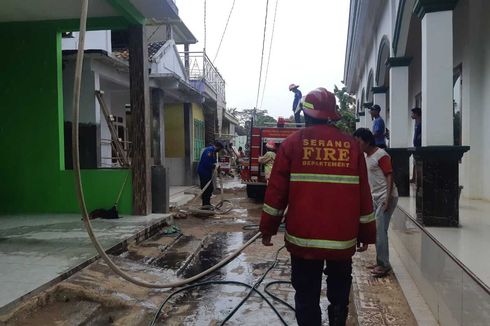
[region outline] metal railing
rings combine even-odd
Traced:
[[[185,64],[188,76],[191,81],[205,81],[223,100],[225,97],[225,82],[223,78],[206,54],[205,52],[193,52],[188,51],[184,52],[180,52],[181,59]]]

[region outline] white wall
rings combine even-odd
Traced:
[[[152,61],[151,66],[151,73],[158,73],[162,74],[167,73],[174,73],[178,75],[182,80],[187,80],[185,69],[181,60],[176,46],[173,40],[167,40],[160,50],[156,53]]]
[[[462,144],[471,146],[470,152],[464,155],[460,171],[460,182],[464,186],[463,195],[472,198],[490,200],[490,169],[486,168],[490,161],[490,90],[490,29],[490,22],[488,15],[490,11],[490,1],[482,0],[460,0],[455,8],[453,17],[454,25],[454,67],[462,63],[463,79],[462,104]],[[362,68],[361,81],[358,89],[352,90],[361,103],[361,92],[364,87],[367,93],[367,80],[370,69],[376,70],[377,53],[382,36],[386,34],[390,40],[390,48],[394,20],[391,14],[396,13],[392,2],[387,1],[384,12],[376,33],[372,37],[372,43],[367,60]],[[421,49],[419,39],[414,43],[413,37],[420,38],[418,29],[411,28],[408,43],[413,42],[413,46],[408,45],[406,55],[413,57],[409,75],[409,93],[410,107],[415,106],[415,96],[421,92]],[[371,128],[371,120],[367,112],[365,118],[361,117],[361,121],[356,127],[365,126]],[[410,128],[409,136],[413,138],[413,122],[409,120],[406,128]]]
[[[86,33],[85,46],[85,50],[93,49],[97,49],[104,50],[108,52],[112,52],[111,39],[111,30],[106,30],[104,31],[90,31]],[[79,34],[78,32],[73,32],[73,38],[62,38],[62,50],[75,50],[78,48]]]
[[[130,104],[130,97],[129,88],[125,85],[118,84],[108,79],[97,71],[96,75],[99,81],[97,89],[104,91],[104,99],[108,107],[110,114],[112,114],[123,119],[123,123],[126,124],[125,104]],[[111,144],[101,140],[109,140],[112,138],[105,118],[97,102],[97,111],[100,115],[101,148],[101,162],[102,167],[108,167],[112,165],[111,159],[108,158],[112,156],[112,149]]]
[[[371,39],[371,43],[369,47],[369,56],[362,69],[361,80],[358,90],[351,90],[356,94],[356,98],[359,99],[359,103],[366,102],[367,95],[370,90],[367,89],[367,85],[370,71],[372,68],[373,74],[373,86],[377,86],[375,81],[379,46],[384,35],[386,35],[390,42],[390,48],[391,50],[392,24],[392,4],[387,0],[383,8],[383,13],[374,34]],[[356,128],[363,127],[371,129],[372,127],[372,120],[367,109],[364,117],[360,116],[360,122],[356,124]],[[363,88],[365,89],[365,97],[363,102],[362,100],[361,93]]]
[[[83,67],[80,100],[80,112],[79,121],[82,123],[90,123],[95,124],[98,122],[96,114],[96,100],[94,95],[95,77],[91,69],[91,59],[85,59]],[[75,68],[75,60],[69,60],[64,63],[63,76],[63,94],[64,116],[64,121],[72,121],[73,99],[73,92]]]
[[[462,63],[463,79],[463,91],[462,100],[463,144],[471,146],[470,151],[464,155],[460,171],[462,183],[464,187],[463,195],[472,198],[490,200],[490,173],[486,167],[490,159],[490,130],[488,126],[490,122],[490,95],[488,91],[490,84],[490,35],[484,31],[488,31],[490,27],[488,16],[490,9],[490,3],[485,0],[460,0],[454,12],[454,66]]]
[[[411,57],[412,59],[409,69],[409,109],[410,109],[416,106],[416,96],[421,93],[422,87],[421,81],[422,77],[421,71],[422,67],[421,56],[421,24],[419,19],[415,18],[412,22],[409,32],[409,36],[407,44],[405,56]],[[409,134],[410,138],[409,144],[412,146],[414,133],[415,121],[409,119],[407,127],[410,128]]]
[[[101,140],[100,149],[100,154],[101,160],[100,167],[104,167],[107,168],[112,167],[112,145],[108,142],[112,137],[106,120],[100,106],[99,102],[97,100],[97,108],[96,110],[100,117],[100,142]],[[109,92],[107,93],[103,86],[103,78],[102,81],[100,75],[97,71],[96,76],[97,81],[96,90],[102,90],[106,93],[104,93],[103,97],[106,104],[110,110],[112,106],[112,99]]]
[[[168,181],[170,186],[181,186],[186,184],[185,176],[188,171],[186,171],[185,163],[185,159],[183,158],[171,158],[167,157],[166,160],[168,168],[171,173],[169,173],[169,179]]]

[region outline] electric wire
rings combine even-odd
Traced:
[[[206,52],[207,38],[207,2],[208,1],[204,0],[204,13],[203,18],[204,22],[204,46],[203,50],[204,54]]]
[[[229,13],[225,27],[220,40],[219,45],[214,58],[212,62],[214,63],[216,60],[218,56],[223,40],[226,33],[227,29],[235,4],[236,0],[233,0],[232,6]]]
[[[173,292],[162,302],[149,325],[151,326],[155,325],[164,307],[172,297],[184,291],[198,287],[215,284],[228,284],[245,286],[250,289],[249,293],[242,300],[226,317],[219,325],[225,325],[239,309],[250,297],[252,293],[257,293],[271,308],[283,324],[287,326],[287,323],[271,302],[257,289],[268,274],[277,265],[279,254],[285,247],[284,245],[276,251],[274,260],[272,264],[253,286],[245,283],[234,281],[214,281],[212,280],[189,285]],[[269,296],[288,307],[294,312],[294,308],[286,302],[272,294],[268,293]],[[289,283],[286,281],[275,281],[267,284],[265,288],[269,286],[280,282]]]
[[[76,62],[73,91],[73,119],[72,142],[72,152],[75,187],[78,201],[86,230],[93,244],[99,255],[110,268],[115,273],[124,279],[138,286],[149,288],[170,288],[179,287],[193,282],[209,274],[223,266],[240,254],[243,250],[257,239],[261,234],[259,232],[232,254],[214,266],[201,273],[187,279],[166,283],[151,283],[141,280],[135,278],[123,271],[112,261],[103,248],[94,233],[91,223],[86,205],[81,177],[81,173],[79,147],[79,118],[80,108],[81,86],[85,40],[88,11],[88,0],[82,0],[81,6],[80,29],[78,48]]]
[[[216,284],[225,285],[236,285],[243,286],[249,288],[253,292],[257,293],[271,308],[278,317],[283,323],[284,325],[288,325],[287,324],[281,315],[267,297],[262,293],[248,284],[242,282],[234,281],[208,281],[199,283],[189,285],[178,290],[174,292],[162,302],[153,319],[148,326],[154,326],[158,320],[163,308],[171,298],[180,293],[194,288],[203,286]]]
[[[271,282],[266,284],[263,291],[275,300],[281,303],[289,308],[293,311],[295,312],[295,308],[292,306],[287,302],[273,294],[268,290],[269,287],[276,284],[286,284],[290,285],[293,283],[290,281],[273,281]]]
[[[253,286],[253,289],[257,289],[268,274],[277,264],[278,263],[278,259],[279,253],[286,247],[284,246],[283,246],[277,250],[275,256],[273,264],[269,267],[266,271]],[[221,323],[221,326],[225,325],[226,322],[232,318],[234,314],[238,311],[243,304],[247,301],[254,291],[250,290],[248,294],[242,300],[227,316]],[[281,317],[281,321],[286,325],[288,324],[285,322]]]
[[[257,109],[258,105],[260,92],[261,86],[262,75],[263,65],[264,53],[266,37],[267,26],[268,10],[269,4],[269,0],[266,1],[265,16],[264,23],[263,38],[261,56],[260,65],[259,76],[257,93],[256,100],[255,110]]]
[[[150,41],[154,35],[158,32],[163,25],[164,24],[159,24],[158,26],[147,39],[146,41],[148,42],[146,43],[150,42]]]
[[[269,48],[268,58],[267,63],[264,81],[264,85],[263,85],[261,102],[260,107],[264,106],[263,105],[263,104],[268,76],[269,68],[273,42],[275,29],[276,20],[278,4],[279,0],[276,0],[273,22],[272,28],[271,37]]]

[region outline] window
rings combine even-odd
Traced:
[[[205,125],[204,121],[196,120],[194,120],[194,161],[199,161],[200,159],[200,155],[202,150],[205,146]]]
[[[372,103],[373,101],[373,94],[372,90],[373,84],[373,73],[372,69],[371,69],[368,76],[367,86],[366,93],[366,102],[368,103]]]

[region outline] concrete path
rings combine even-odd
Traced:
[[[185,205],[195,198],[195,194],[199,193],[199,188],[196,186],[171,186],[169,192],[170,192],[170,196],[169,200],[170,208],[174,208]]]
[[[174,222],[183,233],[160,232],[145,241],[129,246],[125,252],[113,257],[116,264],[135,277],[151,282],[163,283],[187,278],[208,268],[227,256],[246,241],[256,232],[262,205],[248,199],[243,188],[230,188],[225,193],[226,199],[230,200],[235,208],[227,214],[218,215],[205,219],[192,216],[182,216]],[[97,325],[101,324],[130,325],[148,325],[161,303],[170,296],[172,289],[151,289],[138,287],[122,279],[113,273],[103,261],[98,260],[29,301],[33,304],[19,305],[11,314],[0,317],[8,326],[38,325],[47,320],[56,325]],[[374,248],[368,252],[354,256],[354,287],[348,325],[380,325],[418,325],[414,317],[395,276],[379,279],[374,279],[364,265],[374,261]],[[157,325],[215,325],[221,323],[230,312],[248,292],[245,288],[228,284],[214,284],[199,287],[182,293],[171,299],[159,316]],[[252,285],[263,275],[273,262],[277,250],[284,244],[283,234],[273,237],[274,247],[265,247],[258,240],[251,245],[234,260],[206,278],[205,281],[239,281]],[[254,294],[226,325],[280,325],[279,319],[267,304]],[[290,281],[289,254],[283,250],[279,255],[278,263],[267,275],[258,291],[264,292],[264,286],[272,280]],[[290,304],[294,304],[294,291],[290,284],[283,283],[269,288],[273,293]],[[290,326],[296,323],[294,313],[284,305],[274,301],[274,306]],[[323,287],[321,302],[324,324],[328,323],[325,310],[328,304],[325,294],[325,281]]]
[[[46,286],[65,277],[63,274],[88,261],[96,255],[79,215],[31,215],[27,216],[0,216],[0,311],[31,292],[37,292]],[[166,219],[169,216],[157,215],[124,217],[117,220],[94,220],[93,225],[99,240],[105,248],[110,248],[134,236],[138,233]]]

